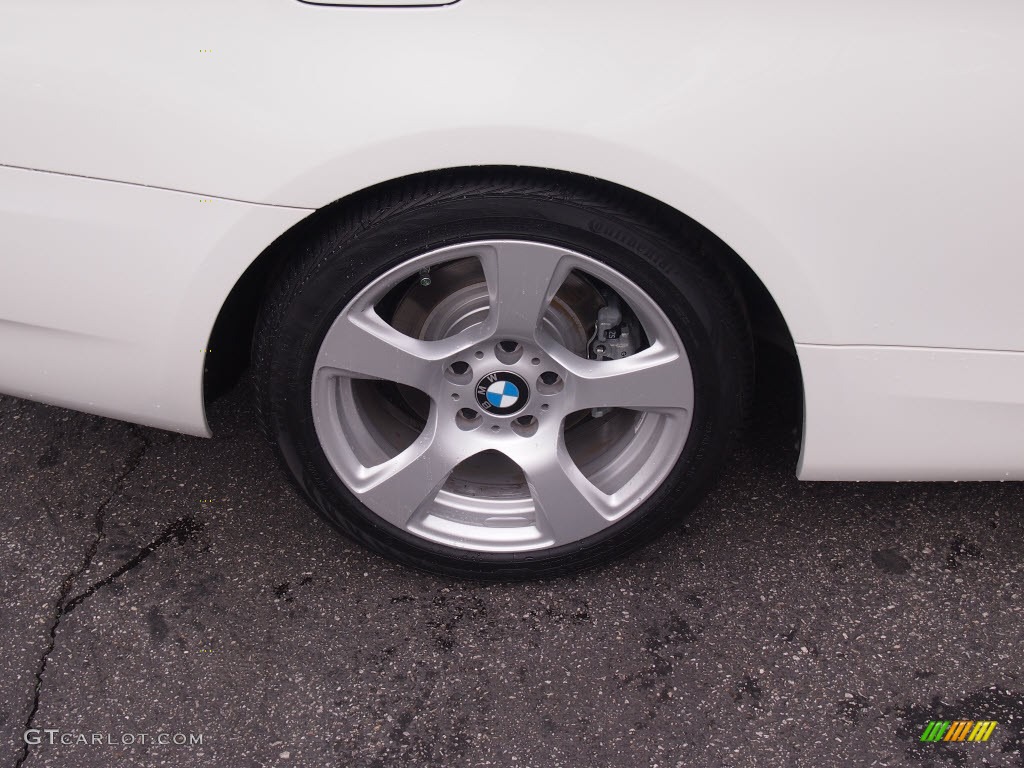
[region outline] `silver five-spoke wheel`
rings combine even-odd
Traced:
[[[445,575],[508,579],[559,575],[613,561],[685,519],[720,468],[743,418],[752,382],[751,339],[737,279],[722,267],[721,244],[694,222],[618,187],[548,171],[472,168],[399,180],[330,207],[310,218],[281,248],[281,262],[257,324],[253,352],[256,404],[263,427],[294,483],[313,506],[351,539],[396,561]]]
[[[666,315],[645,292],[619,272],[586,255],[551,244],[513,240],[487,240],[438,249],[413,258],[375,279],[344,307],[323,338],[314,366],[311,397],[316,432],[333,469],[360,501],[383,520],[414,535],[455,548],[485,552],[522,552],[578,542],[602,531],[638,507],[662,483],[678,459],[688,436],[694,401],[693,376],[684,346]],[[597,338],[603,316],[606,337]]]

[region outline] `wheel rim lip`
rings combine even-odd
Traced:
[[[456,549],[486,553],[517,553],[551,548],[572,542],[554,540],[538,523],[535,503],[530,523],[531,499],[499,496],[482,498],[453,491],[445,485],[401,530],[416,537]],[[657,303],[639,286],[616,269],[574,249],[530,239],[476,240],[426,251],[391,268],[362,288],[337,315],[331,327],[352,313],[366,311],[402,281],[425,268],[513,243],[560,250],[571,260],[572,267],[601,280],[614,289],[632,309],[651,338],[674,349],[685,361],[691,394],[693,390],[693,372],[679,334]],[[632,443],[622,449],[636,466],[632,480],[627,481],[618,506],[600,530],[613,526],[634,511],[659,488],[681,456],[690,433],[694,406],[692,402],[683,412],[668,414],[645,413],[637,419],[636,434],[648,433],[646,440],[633,447]],[[330,465],[344,484],[385,525],[393,525],[357,490],[360,476],[366,465],[354,458],[353,426],[362,421],[360,414],[352,412],[352,403],[339,396],[338,386],[350,386],[358,377],[324,376],[314,369],[311,387],[311,408],[318,441]],[[607,463],[594,472],[595,476],[614,475]],[[366,440],[370,430],[356,428],[354,439]],[[517,412],[493,418],[515,419],[525,411],[526,403]],[[516,373],[514,365],[495,368]],[[637,461],[637,452],[649,454],[643,461]],[[435,412],[437,404],[432,399],[431,412]],[[531,397],[536,395],[536,388],[530,388]],[[364,443],[358,448],[373,448]]]

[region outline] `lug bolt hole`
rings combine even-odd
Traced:
[[[544,395],[552,395],[561,392],[564,387],[564,381],[557,373],[550,371],[546,371],[540,375],[536,383],[536,388],[538,392]]]
[[[507,365],[511,365],[517,362],[522,356],[524,352],[523,346],[518,342],[510,340],[502,340],[497,343],[494,350],[496,358],[502,363]]]
[[[465,431],[473,430],[480,426],[482,419],[479,413],[469,408],[461,408],[456,415],[456,423],[459,428]]]
[[[541,405],[541,409],[542,411],[546,411],[549,410],[549,404],[545,403]]]
[[[492,432],[496,433],[500,431],[500,426],[498,425],[492,425],[490,428]]]
[[[516,418],[511,424],[512,431],[522,437],[529,437],[535,434],[538,428],[538,421],[534,416],[528,415]]]
[[[540,358],[535,357],[531,359],[531,364],[534,365],[539,365],[541,361]]]
[[[463,361],[454,361],[445,368],[444,375],[445,379],[451,383],[458,385],[465,385],[471,383],[473,377],[473,373],[469,364]]]
[[[476,351],[474,356],[478,359],[483,359],[484,355],[483,351]]]
[[[451,396],[452,400],[459,400],[461,396],[457,393],[451,393]]]

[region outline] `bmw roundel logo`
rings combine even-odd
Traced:
[[[522,377],[510,372],[493,372],[483,377],[477,384],[476,393],[477,399],[482,409],[489,413],[496,415],[508,415],[516,412],[526,405],[529,398],[528,387]]]

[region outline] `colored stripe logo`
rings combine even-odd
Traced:
[[[965,741],[978,742],[988,741],[997,724],[997,721],[930,721],[922,733],[920,738],[921,742],[961,742]]]

